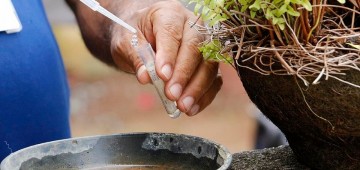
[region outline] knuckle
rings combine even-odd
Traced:
[[[127,35],[121,36],[118,35],[122,35],[122,34],[121,30],[116,29],[118,30],[114,30],[111,36],[110,43],[110,48],[115,52],[121,53],[122,52],[126,51],[126,47],[130,45],[127,40],[129,40],[128,39]]]
[[[182,29],[179,25],[172,23],[168,22],[163,24],[163,33],[172,38],[178,43],[180,43],[180,42],[182,38]],[[173,18],[169,20],[176,20],[176,17],[174,16],[170,16],[168,17]]]
[[[136,60],[136,54],[131,50],[126,50],[129,49],[129,44],[125,41],[119,38],[115,38],[111,40],[110,48],[110,52],[111,56],[117,67],[119,69],[125,72],[130,73],[135,73],[135,69],[138,64],[142,64],[138,62],[140,61],[138,60]]]
[[[200,36],[194,36],[190,38],[185,41],[184,40],[184,45],[187,46],[188,49],[195,54],[199,54],[198,55],[200,54],[199,45],[202,41],[204,39]]]
[[[121,44],[123,44],[121,40],[116,38],[114,38],[111,43],[110,48],[111,54],[114,58],[114,56],[122,55],[122,51],[123,51],[122,49],[123,45]]]
[[[179,79],[184,81],[185,82],[189,81],[191,76],[191,69],[187,68],[189,67],[184,67],[187,65],[182,65],[184,66],[180,66],[177,70],[177,74],[179,75]]]
[[[205,36],[200,34],[196,33],[194,37],[193,35],[192,38],[190,38],[189,42],[196,46],[200,46],[198,45],[205,40]]]

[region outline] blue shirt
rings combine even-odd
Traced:
[[[46,17],[41,0],[12,0],[23,26],[23,30],[19,33],[11,34],[0,32],[0,161],[11,153],[28,146],[49,141],[66,138],[70,137],[69,122],[69,91],[63,64],[58,47]]]

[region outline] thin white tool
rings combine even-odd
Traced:
[[[104,8],[95,0],[79,0],[93,10],[98,12],[115,22],[120,25],[124,27],[134,34],[137,33],[137,30],[119,18]]]
[[[144,45],[139,46],[137,36],[136,37],[137,30],[128,24],[102,7],[100,5],[97,1],[93,0],[79,0],[93,10],[98,12],[102,14],[113,21],[124,27],[134,34],[132,38],[131,44],[136,50],[138,54],[138,55],[142,60],[153,83],[168,114],[171,118],[175,118],[179,117],[181,113],[179,109],[177,107],[176,102],[174,102],[170,100],[165,96],[164,87],[164,82],[157,76],[155,68],[155,55],[154,51],[149,43],[147,43]]]
[[[154,51],[149,43],[144,44],[146,45],[139,46],[135,46],[136,49],[138,54],[142,60],[155,87],[168,114],[171,118],[176,118],[180,116],[181,112],[177,107],[176,102],[174,102],[170,100],[165,96],[164,87],[164,83],[157,75],[155,69],[155,55]]]

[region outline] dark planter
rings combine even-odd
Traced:
[[[244,87],[250,98],[264,114],[276,124],[285,134],[292,149],[300,162],[314,169],[360,169],[360,89],[351,86],[330,78],[328,81],[322,80],[320,84],[306,87],[301,80],[293,76],[285,76],[273,75],[265,76],[245,68],[237,67],[238,72]],[[356,84],[360,84],[360,72],[356,71],[348,71],[346,77],[340,77]]]

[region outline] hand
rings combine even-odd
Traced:
[[[131,0],[124,0],[122,1],[99,1],[117,15],[138,30],[138,35],[140,43],[149,42],[152,46],[156,53],[155,62],[156,70],[159,77],[165,81],[165,93],[170,100],[177,101],[178,107],[181,111],[189,115],[194,115],[201,111],[213,101],[222,84],[222,80],[218,73],[218,63],[205,61],[201,57],[197,46],[204,40],[204,36],[199,34],[195,29],[190,28],[189,21],[196,21],[197,17],[175,0],[158,1],[152,0],[133,1]],[[133,47],[132,48],[130,43],[132,35],[129,31],[117,24],[110,24],[111,29],[109,35],[111,56],[115,64],[119,69],[129,73],[136,73],[138,81],[143,84],[151,82],[146,70]]]

